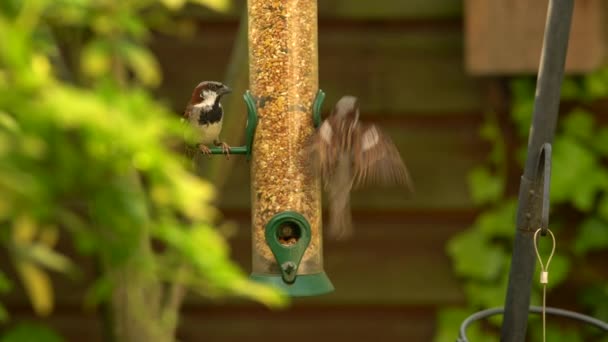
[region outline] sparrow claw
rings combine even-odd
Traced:
[[[202,153],[204,155],[210,156],[211,154],[211,150],[207,146],[203,144],[199,144],[199,149]]]
[[[226,159],[229,159],[229,157],[231,150],[230,146],[227,143],[223,142],[222,142],[218,145],[220,145],[222,149],[222,154],[223,152],[226,156]]]

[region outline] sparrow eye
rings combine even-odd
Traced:
[[[201,97],[199,98],[204,98],[204,92],[201,92],[199,96]]]

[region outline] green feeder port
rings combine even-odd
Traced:
[[[298,274],[303,256],[311,240],[311,231],[309,222],[300,214],[296,212],[283,212],[274,216],[267,224],[265,230],[266,241],[276,260],[276,266],[268,271],[275,271],[271,273],[252,273],[251,278],[261,282],[273,284],[284,290],[291,296],[312,296],[332,292],[334,288],[331,282],[322,269],[318,273]],[[315,264],[304,266],[310,270],[318,269]]]

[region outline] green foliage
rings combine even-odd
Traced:
[[[61,342],[66,341],[56,333],[45,326],[40,324],[28,322],[21,322],[5,333],[0,338],[0,342]]]
[[[258,300],[270,306],[283,306],[286,298],[275,290],[252,283],[230,259],[227,244],[214,226],[220,223],[217,211],[211,204],[216,195],[212,185],[196,176],[189,170],[179,147],[184,137],[190,136],[189,126],[180,124],[175,114],[153,96],[148,88],[158,85],[162,79],[157,60],[145,44],[152,28],[167,32],[169,27],[179,27],[169,10],[181,8],[187,1],[92,1],[15,0],[1,2],[0,11],[0,134],[0,244],[8,250],[16,270],[36,312],[43,315],[52,313],[53,291],[49,271],[74,276],[78,275],[78,265],[55,249],[58,238],[68,235],[78,251],[110,267],[119,267],[155,240],[166,246],[161,252],[143,255],[142,268],[166,283],[178,282],[204,296],[236,295]],[[105,275],[91,286],[88,303],[106,299],[113,285]],[[211,5],[216,9],[226,9],[230,2],[225,0],[193,0],[194,3]],[[11,282],[0,272],[0,293],[9,290]],[[0,306],[0,319],[7,313]],[[187,270],[185,277],[179,271]]]
[[[564,284],[571,278],[576,278],[581,289],[578,294],[579,302],[589,313],[603,320],[608,319],[608,283],[602,270],[589,263],[591,253],[606,252],[608,248],[608,165],[605,160],[608,155],[608,127],[597,123],[598,114],[590,110],[588,103],[608,97],[608,67],[588,75],[580,77],[566,77],[562,89],[562,98],[578,105],[561,117],[553,146],[553,159],[551,185],[551,228],[557,236],[557,250],[550,266],[549,290]],[[470,228],[456,235],[445,247],[452,260],[455,273],[462,278],[468,305],[466,309],[445,309],[439,318],[439,331],[435,341],[453,340],[459,325],[466,316],[480,309],[504,305],[515,224],[517,199],[505,191],[506,178],[505,163],[509,159],[495,113],[489,113],[479,135],[493,146],[486,162],[472,170],[469,176],[469,184],[472,201],[484,208]],[[511,81],[512,107],[511,115],[520,141],[514,157],[523,168],[530,124],[534,107],[535,84],[533,79],[523,77]],[[590,340],[597,337],[592,329],[572,329],[549,324],[547,339],[558,341],[577,341]],[[541,237],[539,244],[540,255],[548,256],[550,243]],[[532,295],[532,304],[539,304],[540,285],[535,280]],[[489,336],[476,336],[479,332],[473,329],[469,334],[470,341],[489,341]],[[529,330],[531,339],[540,340],[540,327],[535,323]],[[583,217],[579,222],[562,214],[567,210],[577,212]],[[500,326],[501,318],[488,320],[496,327]],[[574,231],[573,239],[567,238],[573,234],[564,230]],[[534,279],[539,279],[539,266]],[[551,304],[551,291],[547,301]]]

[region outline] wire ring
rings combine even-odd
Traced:
[[[535,233],[534,236],[534,247],[536,255],[541,266],[541,270],[546,272],[554,255],[556,246],[555,237],[551,230],[547,228],[546,232],[548,232],[552,239],[552,250],[547,261],[546,265],[544,265],[538,249],[537,239],[538,235],[538,233],[542,231],[542,228],[538,228]]]

